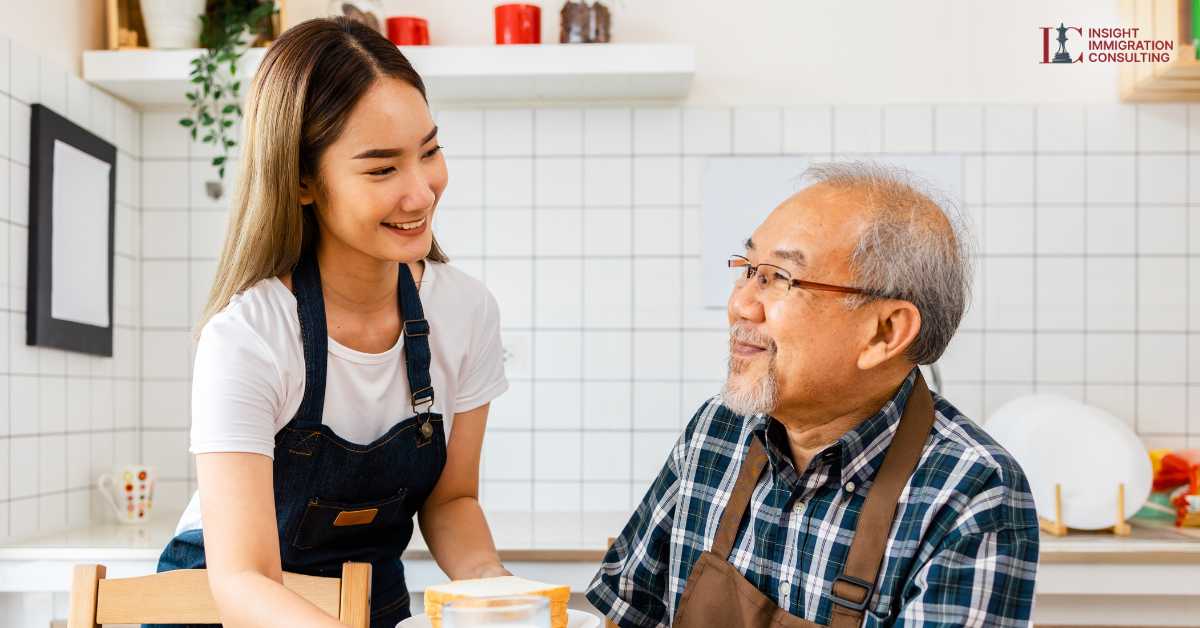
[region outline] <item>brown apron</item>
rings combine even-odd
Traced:
[[[934,420],[932,398],[919,371],[896,433],[864,502],[842,573],[835,579],[832,589],[832,628],[860,627],[866,609],[870,603],[900,495],[919,460]],[[759,439],[752,437],[750,449],[719,523],[711,550],[702,554],[690,573],[673,624],[674,628],[766,628],[818,628],[819,624],[791,615],[751,584],[727,559],[734,546],[738,529],[758,480],[767,463],[766,451]]]

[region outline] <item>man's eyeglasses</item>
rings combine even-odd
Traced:
[[[728,267],[735,285],[741,288],[749,279],[756,279],[758,288],[773,297],[784,297],[793,287],[850,294],[862,294],[882,298],[882,296],[860,288],[835,285],[796,279],[786,269],[768,263],[752,264],[748,258],[733,254],[728,261]]]

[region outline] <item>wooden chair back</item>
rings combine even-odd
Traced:
[[[180,623],[221,623],[218,611],[210,590],[206,569],[168,571],[147,576],[107,580],[105,565],[81,564],[74,567],[67,628],[98,628],[103,624]],[[317,577],[284,572],[283,585],[347,625],[357,628],[369,628],[371,564],[346,562],[340,578]]]

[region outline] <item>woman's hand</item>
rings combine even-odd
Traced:
[[[486,578],[508,576],[514,575],[509,571],[500,563],[490,563],[479,568],[473,578]]]

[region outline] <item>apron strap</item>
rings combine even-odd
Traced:
[[[726,505],[716,531],[711,551],[727,561],[733,548],[740,525],[749,506],[755,488],[767,462],[766,450],[762,443],[755,435],[751,434],[751,443],[747,454],[735,483],[730,499]]]
[[[862,625],[864,612],[871,601],[900,496],[920,459],[924,445],[931,431],[934,419],[932,398],[919,369],[898,427],[874,481],[868,492],[861,510],[843,571],[835,579],[830,592],[833,604],[830,628],[848,628]]]
[[[408,381],[410,388],[410,400],[415,413],[429,412],[434,402],[434,392],[430,376],[431,354],[428,338],[430,331],[429,322],[425,319],[417,287],[407,263],[399,263],[398,298],[403,325],[405,360]],[[418,408],[422,405],[426,405],[424,412]]]
[[[324,404],[328,346],[327,326],[319,270],[315,253],[309,252],[301,257],[292,274],[292,287],[297,303],[297,310],[301,334],[306,376],[302,400],[295,416],[299,427],[313,427],[321,424]]]
[[[297,427],[313,427],[322,423],[328,353],[328,334],[319,267],[314,252],[302,256],[292,274],[293,292],[296,298],[306,373],[303,397],[296,414]],[[427,413],[435,398],[430,375],[431,353],[428,340],[430,328],[424,316],[415,281],[407,264],[399,263],[398,300],[403,327],[406,372],[411,392],[410,397],[414,411],[419,414],[418,406],[425,405]]]

